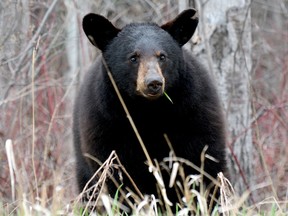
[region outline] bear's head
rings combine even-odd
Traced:
[[[132,97],[139,95],[151,100],[159,98],[166,91],[177,83],[179,75],[179,71],[183,69],[183,61],[182,46],[190,40],[198,24],[198,20],[195,9],[189,9],[184,11],[174,19],[161,26],[150,23],[133,23],[126,26],[122,29],[116,28],[111,22],[101,15],[93,14],[86,15],[83,20],[83,29],[92,44],[100,49],[117,85],[120,90]]]

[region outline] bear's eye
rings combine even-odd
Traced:
[[[162,63],[163,62],[166,60],[166,56],[164,54],[160,54],[159,59]]]
[[[130,57],[130,62],[135,63],[137,63],[138,59],[138,56],[134,55]]]

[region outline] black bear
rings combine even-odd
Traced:
[[[169,156],[170,149],[164,136],[166,133],[177,157],[186,159],[198,167],[201,167],[201,154],[206,145],[207,147],[206,154],[211,156],[212,160],[206,158],[204,164],[204,170],[214,178],[218,177],[217,173],[225,171],[225,135],[221,109],[215,86],[209,77],[208,73],[196,58],[181,47],[190,40],[198,24],[198,20],[195,9],[189,9],[184,11],[174,19],[161,26],[153,23],[132,23],[121,29],[116,28],[113,24],[101,15],[93,14],[86,15],[83,20],[83,29],[91,43],[102,51],[102,55],[98,58],[86,75],[75,102],[73,125],[74,142],[76,155],[78,187],[81,191],[100,165],[83,154],[88,153],[102,162],[106,160],[112,151],[115,150],[120,160],[142,193],[147,194],[157,194],[155,177],[147,169],[146,158],[115,91],[107,73],[107,66],[112,75],[151,158],[160,161]],[[117,189],[109,180],[107,184],[109,193],[113,197]],[[186,175],[199,173],[194,169],[185,165],[184,169]],[[178,200],[175,194],[168,192],[168,197],[174,204]],[[123,182],[125,186],[131,187],[130,182],[124,177]],[[169,175],[163,175],[165,183],[169,182]],[[205,178],[206,186],[211,182],[210,178]],[[113,172],[115,179],[119,179],[117,172]]]

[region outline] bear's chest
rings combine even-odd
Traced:
[[[142,154],[143,151],[138,140],[140,136],[144,143],[148,151],[151,155],[162,159],[164,157],[169,155],[169,148],[164,136],[165,133],[169,136],[174,136],[179,131],[182,126],[181,122],[182,117],[176,114],[174,109],[166,108],[168,109],[150,108],[150,109],[142,107],[142,109],[130,109],[130,116],[133,121],[135,127],[133,128],[129,119],[125,116],[119,119],[118,123],[114,125],[113,134],[118,137],[118,142],[125,146],[126,155],[130,153],[135,156],[135,152],[136,153]]]

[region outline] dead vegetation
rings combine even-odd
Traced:
[[[93,60],[97,53],[83,35],[81,28],[81,20],[84,14],[92,11],[109,17],[116,25],[121,26],[132,21],[152,21],[161,23],[178,13],[180,3],[153,0],[141,1],[104,1],[100,0],[79,2],[69,0],[61,1],[56,0],[42,1],[13,1],[5,0],[0,2],[0,88],[0,171],[0,215],[85,215],[85,207],[79,207],[79,198],[75,190],[71,132],[71,116],[74,93],[85,70]],[[277,5],[268,1],[256,1],[252,2],[253,69],[251,76],[251,85],[252,121],[249,128],[253,133],[253,164],[254,172],[252,177],[255,184],[251,186],[249,191],[243,191],[235,197],[229,182],[222,175],[218,176],[221,187],[221,209],[225,215],[286,215],[288,210],[288,144],[288,63],[287,0],[279,1]],[[199,205],[186,203],[179,210],[179,215],[186,215],[188,210],[192,210],[195,215],[205,215],[209,210],[204,201],[205,195],[191,190],[190,182],[197,183],[198,176],[181,176],[187,184],[188,192],[183,189],[183,195],[192,194],[197,198]],[[159,215],[160,202],[155,196],[147,197],[139,195],[135,203],[131,203],[136,215]],[[98,198],[108,215],[119,214],[120,206],[117,199],[111,198],[104,194]],[[113,153],[103,166],[103,170],[109,170],[109,166],[122,166]],[[169,205],[164,205],[163,209],[169,212]],[[233,152],[233,142],[228,151]],[[246,175],[240,172],[239,178]],[[99,181],[100,191],[103,185]],[[240,167],[242,161],[237,161]]]

